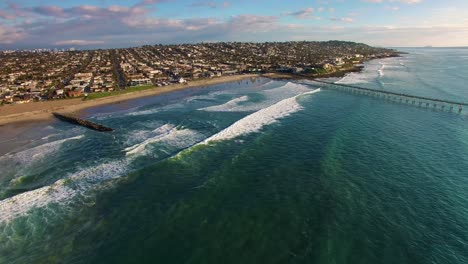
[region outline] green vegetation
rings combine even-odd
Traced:
[[[92,93],[88,94],[89,95],[82,100],[91,100],[111,96],[123,94],[140,91],[147,90],[155,88],[156,87],[152,85],[148,85],[146,86],[138,86],[130,87],[126,88],[128,89],[109,92]]]

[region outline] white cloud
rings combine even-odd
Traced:
[[[1,25],[0,23],[0,44],[12,44],[17,42],[25,38],[26,34],[13,27]]]

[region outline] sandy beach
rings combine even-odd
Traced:
[[[245,75],[238,75],[218,77],[216,78],[192,81],[187,84],[177,84],[140,91],[90,100],[85,101],[81,98],[58,100],[21,104],[7,105],[0,107],[0,126],[13,123],[22,122],[46,120],[53,119],[52,112],[71,113],[97,106],[116,103],[142,97],[153,96],[180,90],[199,87],[201,88],[207,86],[227,82],[239,81],[247,78],[258,77],[256,74],[247,74]]]

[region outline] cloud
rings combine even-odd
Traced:
[[[262,32],[269,32],[273,29],[278,27],[278,17],[255,15],[242,15],[232,16],[226,19],[214,18],[201,18],[179,19],[153,17],[149,8],[141,6],[161,2],[148,0],[129,7],[116,5],[101,7],[90,5],[82,5],[65,8],[50,6],[22,7],[17,5],[9,8],[19,12],[26,13],[28,18],[14,23],[8,27],[2,26],[0,43],[9,44],[15,48],[21,48],[53,46],[123,47],[133,45],[139,45],[143,43],[167,43],[203,41],[207,39],[220,39],[233,38],[239,34]],[[228,2],[224,2],[222,6],[229,6]]]
[[[308,8],[307,8],[293,12],[290,12],[286,13],[286,15],[293,16],[297,18],[301,18],[301,19],[305,18],[310,17],[312,16],[315,10],[311,7],[310,7]]]
[[[25,34],[17,29],[10,26],[2,25],[0,23],[0,44],[13,44],[25,38]]]
[[[199,1],[201,2],[196,2],[191,4],[190,7],[200,7],[217,8],[227,8],[231,6],[231,3],[229,2],[218,3],[214,1]]]
[[[207,41],[269,41],[338,39],[365,42],[376,45],[410,46],[446,43],[445,45],[467,45],[468,22],[465,17],[454,19],[454,11],[450,10],[439,15],[449,21],[440,22],[431,15],[431,21],[424,27],[405,28],[400,25],[411,25],[413,20],[390,27],[365,27],[353,22],[355,17],[352,12],[340,18],[333,9],[326,6],[322,9],[307,8],[274,16],[247,14],[232,16],[225,18],[212,17],[183,19],[156,17],[154,11],[160,1],[146,0],[131,6],[114,5],[108,6],[79,5],[65,8],[48,5],[32,7],[24,7],[12,4],[0,11],[0,47],[5,48],[27,48],[65,46],[76,46],[94,48],[106,48],[136,46],[147,44],[189,43]],[[328,15],[332,18],[323,19],[323,26],[305,22],[294,24],[285,21],[284,16],[290,16],[298,18],[314,18],[319,12],[322,17]],[[403,4],[402,0],[385,0],[382,8],[390,8]],[[415,0],[408,0],[404,3],[415,4]]]
[[[279,27],[278,21],[278,17],[272,16],[250,15],[237,15],[239,16],[234,16],[229,19],[224,26],[228,29],[232,31],[243,32],[258,32],[260,31],[267,32]]]
[[[30,9],[30,11],[40,15],[47,16],[61,17],[65,16],[65,14],[64,9],[56,6],[40,6]]]
[[[15,16],[12,14],[8,12],[1,10],[0,11],[0,19],[8,20],[12,20],[15,19]]]
[[[353,23],[354,21],[354,19],[349,17],[346,17],[340,18],[333,17],[329,19],[332,21],[343,22],[349,23]]]

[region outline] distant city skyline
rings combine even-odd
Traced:
[[[361,42],[374,46],[393,47],[418,47],[430,45],[435,47],[468,46],[468,1],[462,0],[439,1],[435,0],[363,0],[269,1],[263,0],[249,1],[245,0],[229,1],[132,0],[124,1],[99,0],[71,1],[9,0],[0,3],[0,49],[68,48],[73,47],[81,49],[128,47],[146,45],[230,41],[300,41],[343,40]]]

